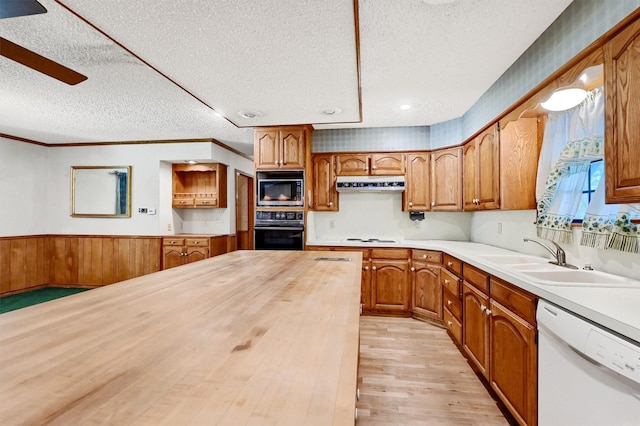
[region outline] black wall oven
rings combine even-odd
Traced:
[[[256,211],[255,232],[254,246],[256,250],[304,250],[304,212],[300,211]]]

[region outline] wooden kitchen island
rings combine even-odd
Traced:
[[[238,251],[0,315],[0,425],[85,424],[150,425],[240,425],[249,424],[336,425],[354,424],[358,361],[361,254],[354,252],[310,252]],[[315,260],[322,257],[348,258],[352,261]]]

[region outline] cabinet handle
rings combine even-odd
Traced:
[[[360,391],[359,386],[356,391],[356,397],[359,402],[360,396]]]
[[[453,324],[452,321],[447,321],[447,325],[450,326],[454,325]]]
[[[333,206],[333,202],[329,202],[327,205],[329,206],[327,207],[332,207]]]
[[[485,313],[487,314],[485,315],[490,315],[492,311],[490,309],[486,309]]]
[[[199,241],[195,241],[194,244],[197,245],[199,244]]]
[[[375,267],[374,265],[372,268],[373,271],[376,271],[377,269],[376,265]]]
[[[452,305],[452,301],[451,300],[447,300],[447,304],[450,305]]]
[[[369,266],[365,266],[364,268],[365,270],[369,270]]]
[[[432,207],[436,206],[435,205],[435,201],[432,201],[431,204]]]
[[[444,281],[445,284],[449,284],[450,282],[450,280],[446,279]]]
[[[412,204],[414,203],[410,202],[408,203],[409,207],[412,207],[414,205]]]
[[[426,259],[427,257],[427,256],[425,253],[422,257],[424,258],[422,259]]]
[[[451,267],[452,265],[453,267],[453,263],[450,261],[448,261],[447,264],[447,266]]]
[[[415,267],[411,267],[411,271],[414,272],[415,272]]]
[[[377,169],[377,167],[378,166],[374,165],[372,167],[373,170]]]
[[[480,309],[481,311],[485,311],[486,310],[486,306],[482,304],[481,303]]]

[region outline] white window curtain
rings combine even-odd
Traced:
[[[545,129],[544,139],[539,162],[536,192],[538,206],[537,233],[539,237],[562,243],[571,243],[573,234],[572,223],[579,206],[590,163],[594,161],[603,159],[604,147],[604,94],[601,87],[591,92],[583,103],[573,109],[550,116]],[[640,238],[638,226],[632,223],[631,219],[640,217],[640,205],[605,205],[605,182],[601,181],[592,197],[583,221],[583,230],[580,244],[585,246],[636,253],[640,252]]]
[[[539,164],[536,190],[538,206],[537,233],[539,237],[562,243],[570,243],[572,239],[572,223],[579,205],[590,162],[604,158],[604,99],[602,87],[589,92],[586,100],[576,107],[561,113],[550,115],[545,131]]]

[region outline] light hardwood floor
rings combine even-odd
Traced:
[[[359,377],[360,399],[358,403],[359,426],[384,425],[509,425],[494,401],[450,338],[445,329],[413,319],[363,316],[360,321],[361,352]]]

